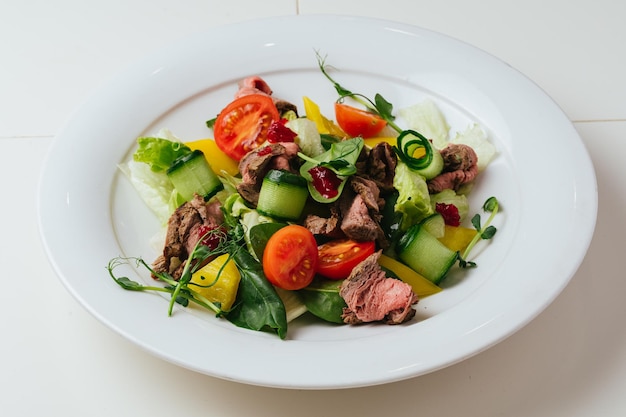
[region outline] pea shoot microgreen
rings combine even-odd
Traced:
[[[474,246],[481,240],[489,240],[493,238],[497,231],[496,227],[490,224],[499,210],[499,201],[494,197],[489,197],[482,206],[483,211],[490,213],[490,215],[484,225],[481,224],[481,217],[479,213],[475,214],[471,220],[471,223],[478,232],[469,244],[463,253],[464,254],[459,254],[459,266],[463,268],[469,268],[477,266],[475,262],[466,260]]]
[[[185,307],[193,303],[215,313],[216,317],[222,317],[239,327],[254,330],[265,330],[274,331],[282,339],[286,338],[287,327],[286,312],[283,303],[273,287],[264,276],[261,264],[248,253],[244,244],[244,226],[227,210],[223,210],[225,219],[224,227],[212,228],[203,234],[189,255],[179,280],[175,280],[170,273],[156,271],[140,258],[130,258],[118,257],[111,260],[107,266],[110,277],[123,289],[134,291],[149,291],[169,293],[171,297],[168,308],[168,315],[172,316],[174,304],[179,304]],[[219,302],[211,302],[196,289],[214,285],[223,269],[219,270],[214,282],[201,285],[191,281],[192,275],[199,270],[209,257],[225,255],[233,259],[241,275],[236,301],[228,311],[224,310]],[[144,285],[124,276],[119,277],[114,273],[114,269],[127,264],[139,268],[146,268],[156,280],[164,284],[163,286],[153,285]],[[225,267],[228,260],[221,267]]]
[[[133,257],[117,257],[108,262],[107,269],[112,279],[124,289],[134,291],[150,291],[170,293],[171,297],[168,308],[168,315],[172,316],[174,305],[177,303],[183,306],[188,306],[189,302],[193,302],[220,315],[224,313],[219,303],[213,303],[194,290],[190,281],[192,276],[204,261],[211,256],[229,253],[239,249],[238,245],[233,247],[223,230],[216,227],[205,232],[198,241],[189,255],[180,278],[176,281],[168,272],[157,272],[141,258]],[[145,267],[156,280],[166,284],[162,286],[144,285],[132,280],[126,276],[119,277],[115,275],[114,270],[123,265],[130,265],[134,263],[135,268]],[[218,244],[213,248],[208,245],[203,244],[207,239],[211,239]]]
[[[394,106],[380,94],[376,93],[373,100],[360,93],[355,93],[347,89],[341,85],[330,76],[327,70],[326,58],[321,56],[316,50],[318,65],[322,73],[333,85],[339,96],[339,102],[348,97],[363,105],[369,111],[377,115],[387,122],[387,125],[394,129],[399,135],[397,144],[394,149],[399,158],[413,170],[420,171],[427,169],[433,161],[434,150],[428,139],[423,136],[418,132],[402,129],[395,122],[395,117],[393,113]],[[416,158],[412,156],[417,148],[423,148],[425,152],[424,156]]]
[[[388,125],[399,133],[400,133],[404,130],[395,124],[395,117],[393,114],[393,105],[378,93],[375,94],[373,102],[371,99],[360,93],[355,93],[343,87],[330,76],[327,70],[326,57],[322,57],[316,50],[318,65],[322,73],[333,85],[339,96],[339,100],[349,97],[365,107],[369,111],[379,116],[388,123]]]

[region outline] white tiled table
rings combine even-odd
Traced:
[[[626,176],[622,170],[626,147],[626,55],[624,51],[626,3],[611,0],[439,1],[404,0],[383,2],[368,0],[177,0],[40,1],[32,0],[6,0],[0,4],[0,173],[2,180],[0,212],[2,287],[0,294],[0,408],[5,416],[69,415],[74,416],[242,416],[247,415],[354,416],[405,415],[450,416],[529,416],[626,416],[626,309],[623,261],[626,230]],[[209,27],[261,17],[298,14],[327,13],[379,17],[422,26],[465,41],[495,55],[527,75],[551,95],[573,121],[595,163],[599,190],[599,208],[596,232],[587,257],[567,288],[545,312],[516,334],[487,351],[449,368],[411,380],[375,387],[334,391],[299,391],[272,389],[227,382],[187,371],[149,355],[98,322],[69,295],[51,269],[42,249],[36,223],[36,188],[41,166],[53,137],[90,92],[139,57],[167,43]]]

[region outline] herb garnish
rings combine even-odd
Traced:
[[[479,213],[475,214],[471,220],[472,224],[478,232],[466,248],[462,255],[459,253],[459,266],[463,268],[468,268],[475,267],[477,263],[470,261],[465,261],[471,251],[478,241],[483,240],[491,240],[498,230],[490,224],[499,210],[499,201],[494,197],[490,197],[485,202],[482,207],[485,212],[491,213],[483,227],[481,224],[481,217]]]
[[[211,256],[224,254],[233,249],[229,243],[226,235],[221,228],[209,229],[199,240],[187,259],[180,280],[175,280],[168,272],[157,272],[141,258],[133,257],[118,257],[111,260],[107,267],[109,274],[118,285],[127,290],[140,291],[153,291],[170,293],[171,297],[168,309],[168,316],[172,315],[174,304],[177,303],[186,307],[190,301],[214,312],[219,316],[225,313],[219,304],[211,302],[192,288],[189,283],[193,274],[203,262]],[[116,277],[113,270],[121,265],[134,263],[136,269],[143,265],[155,279],[164,283],[165,287],[143,285],[126,277]],[[205,239],[215,239],[219,242],[215,248],[202,244]]]
[[[399,133],[401,133],[402,129],[394,123],[395,117],[393,114],[393,105],[378,93],[376,93],[373,101],[364,95],[359,93],[355,93],[343,87],[330,76],[326,70],[327,66],[325,62],[326,58],[322,56],[316,51],[318,65],[322,73],[333,85],[339,96],[340,101],[347,97],[351,98],[364,106],[369,111],[379,116],[383,119],[395,130]]]
[[[339,96],[338,101],[342,102],[344,98],[348,97],[356,101],[365,107],[369,111],[377,115],[387,122],[388,126],[392,128],[399,134],[397,144],[394,149],[400,159],[410,168],[416,171],[421,172],[427,169],[436,158],[434,156],[437,152],[432,146],[429,140],[419,133],[414,131],[401,129],[395,122],[395,117],[393,114],[393,105],[380,94],[376,93],[373,100],[360,93],[355,93],[347,89],[341,85],[330,76],[327,71],[326,59],[316,51],[318,65],[322,73],[333,85]],[[415,152],[419,147],[424,149],[423,155],[415,157]]]
[[[141,258],[131,257],[118,257],[111,260],[107,266],[107,270],[115,282],[126,290],[163,292],[171,294],[167,315],[172,315],[175,302],[186,307],[191,302],[215,313],[217,317],[223,317],[239,327],[255,330],[273,330],[282,339],[286,338],[287,324],[285,308],[279,296],[263,274],[262,266],[247,251],[242,243],[243,235],[243,226],[229,214],[225,212],[226,226],[233,226],[227,232],[221,227],[209,230],[203,234],[189,255],[180,279],[176,280],[168,273],[157,272]],[[192,276],[209,257],[227,254],[233,258],[241,275],[241,279],[235,303],[229,311],[222,310],[220,303],[213,303],[193,289],[196,284],[190,282]],[[134,264],[135,268],[145,267],[157,281],[166,284],[162,287],[141,284],[125,276],[117,277],[113,272],[118,266]],[[218,244],[210,246],[203,244],[208,239]]]

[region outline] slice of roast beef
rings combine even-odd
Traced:
[[[359,241],[374,241],[385,235],[380,226],[371,216],[362,196],[358,194],[353,194],[351,198],[342,198],[339,206],[342,216],[340,227],[344,234],[350,238]]]
[[[235,95],[235,98],[239,98],[247,95],[256,94],[266,95],[272,98],[278,111],[282,115],[288,111],[293,111],[298,116],[297,106],[285,100],[275,98],[272,96],[273,92],[267,82],[258,76],[251,76],[245,78],[238,83],[239,88]]]
[[[381,142],[371,149],[365,162],[363,175],[375,182],[381,192],[390,192],[394,190],[393,182],[395,174],[395,169],[397,165],[397,156],[392,147],[387,142]]]
[[[340,227],[347,237],[360,241],[377,241],[380,247],[387,247],[388,243],[379,222],[381,218],[380,210],[384,204],[384,200],[380,198],[378,188],[374,182],[365,178],[357,176],[352,176],[338,201],[340,214],[342,219]]]
[[[242,79],[238,84],[239,88],[235,95],[235,98],[243,97],[244,96],[254,94],[261,94],[271,96],[273,92],[269,85],[262,78],[258,76],[252,76]]]
[[[264,146],[253,150],[247,153],[241,160],[239,164],[239,170],[242,176],[242,181],[237,187],[237,191],[251,206],[256,207],[263,179],[268,172],[272,169],[277,169],[286,170],[294,173],[298,173],[298,161],[297,154],[300,150],[299,146],[295,143],[291,142],[281,142]]]
[[[274,99],[274,103],[280,115],[283,116],[286,112],[291,111],[295,114],[296,117],[299,117],[298,110],[296,105],[290,102],[284,100],[278,99]]]
[[[181,205],[169,218],[163,252],[151,265],[156,272],[165,272],[170,274],[176,279],[180,278],[185,262],[198,241],[208,230],[217,229],[223,224],[224,220],[219,201],[205,202],[203,198],[196,194],[192,200]]]
[[[353,176],[347,182],[340,197],[331,208],[329,218],[311,214],[305,219],[304,225],[315,235],[331,238],[340,238],[345,237],[360,241],[377,241],[379,247],[387,248],[388,242],[380,225],[381,216],[380,212],[384,204],[384,199],[380,198],[379,190],[374,181],[358,176]]]
[[[384,204],[384,200],[380,198],[380,190],[374,181],[358,176],[354,176],[349,179],[348,185],[352,191],[361,196],[367,208],[376,212],[379,212],[381,208]]]
[[[445,189],[452,189],[457,191],[461,185],[468,183],[474,180],[478,173],[478,165],[477,167],[478,158],[474,150],[469,146],[462,144],[449,144],[440,151],[444,161],[444,166],[441,174],[427,182],[429,192],[432,194],[441,192]]]
[[[309,230],[315,235],[330,238],[342,238],[346,236],[341,230],[340,226],[341,224],[341,217],[336,206],[332,206],[330,209],[330,216],[326,218],[315,214],[310,214],[305,218],[304,225]]]
[[[418,297],[413,291],[411,286],[397,279],[387,277],[385,273],[378,264],[381,253],[380,251],[371,255],[354,268],[350,275],[342,284],[340,288],[340,295],[345,301],[348,306],[343,309],[342,319],[345,323],[356,324],[381,321],[390,324],[399,324],[407,321],[414,317],[416,311],[411,307],[418,302]]]

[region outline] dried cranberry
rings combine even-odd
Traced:
[[[277,121],[273,121],[270,125],[267,132],[267,138],[268,142],[272,143],[285,142],[294,142],[295,138],[298,135],[290,129],[285,125],[287,120],[283,118]]]
[[[272,149],[271,146],[265,146],[257,151],[257,155],[260,156],[264,156],[272,153]]]
[[[455,205],[451,204],[441,203],[436,203],[435,211],[441,214],[444,220],[445,224],[451,226],[456,226],[454,227],[460,226],[460,217],[458,209]]]
[[[220,227],[214,226],[204,225],[200,225],[197,229],[197,234],[198,238],[202,238],[201,244],[206,246],[212,250],[216,249],[219,245],[226,237],[226,233],[224,229]]]
[[[329,199],[337,196],[339,187],[342,182],[333,171],[325,167],[317,166],[308,171],[312,178],[314,188],[325,198]]]

